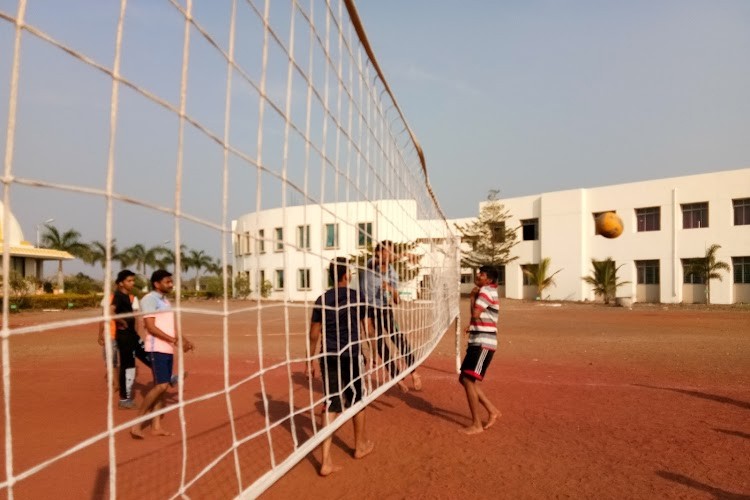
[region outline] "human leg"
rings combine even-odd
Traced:
[[[117,336],[117,340],[120,356],[120,408],[133,408],[132,400],[133,398],[132,389],[136,377],[135,363],[135,357],[134,352],[137,338],[136,334],[125,331],[118,331]]]
[[[478,410],[479,401],[475,383],[473,379],[462,374],[460,377],[460,381],[464,388],[467,398],[468,405],[470,410],[472,421],[471,425],[465,427],[459,430],[468,435],[476,434],[482,432],[483,429]]]
[[[319,471],[319,476],[327,476],[341,469],[341,467],[333,464],[331,456],[331,447],[333,436],[333,434],[325,439],[321,446],[322,454],[321,465]],[[321,427],[324,427],[334,420],[338,415],[338,413],[325,411],[322,415]]]
[[[146,395],[139,410],[139,416],[143,416],[150,411],[158,410],[164,407],[163,397],[169,386],[172,372],[173,362],[173,355],[164,353],[154,352],[151,357],[152,361],[152,370],[154,377],[154,386]],[[160,418],[155,416],[152,422],[152,433],[158,435],[170,435],[161,428]],[[143,438],[142,423],[139,423],[131,428],[131,435],[135,438]]]
[[[485,408],[488,413],[488,421],[483,427],[485,430],[491,427],[496,421],[499,416],[501,416],[501,412],[496,408],[486,396],[483,391],[479,386],[475,384],[477,394],[479,403]]]
[[[158,409],[157,406],[160,402],[163,406],[163,402],[161,400],[169,385],[168,383],[162,383],[154,386],[146,395],[138,411],[138,417],[142,416],[151,411]],[[135,438],[141,439],[144,437],[143,432],[143,423],[141,422],[132,427],[130,431],[131,435]],[[152,420],[152,426],[155,419],[158,421],[158,417]]]

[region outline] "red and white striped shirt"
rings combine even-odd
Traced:
[[[496,350],[497,346],[497,325],[499,309],[499,303],[497,289],[497,285],[491,284],[482,287],[479,291],[474,304],[475,309],[481,309],[480,317],[476,319],[472,318],[469,328],[469,338],[468,343],[471,345],[478,345],[491,350]]]

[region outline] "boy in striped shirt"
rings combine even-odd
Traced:
[[[465,331],[469,336],[467,351],[461,367],[461,373],[459,379],[465,390],[473,422],[469,426],[462,428],[461,432],[470,435],[479,433],[492,426],[500,415],[499,411],[489,400],[476,382],[482,381],[497,347],[497,325],[498,315],[497,270],[489,266],[481,266],[475,278],[475,286],[470,296],[471,320]],[[489,416],[487,423],[483,425],[479,413],[479,404],[485,408]]]

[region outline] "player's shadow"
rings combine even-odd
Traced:
[[[723,396],[697,391],[677,388],[653,386],[642,384],[632,384],[633,386],[671,391],[717,402],[731,405],[746,409],[750,409],[750,403],[744,401],[738,400]]]
[[[281,426],[291,437],[293,432],[291,423],[289,401],[276,400],[267,394],[268,409],[267,414],[262,397],[262,393],[256,393],[256,410],[262,416],[268,415],[269,423],[281,422]],[[297,437],[297,441],[300,445],[312,437],[315,429],[320,430],[319,421],[314,430],[309,412],[294,415],[294,427]],[[334,435],[332,443],[348,453],[353,453],[353,450],[342,440],[338,436]],[[309,453],[306,458],[313,466],[317,471],[321,464],[315,457],[313,453]],[[298,410],[295,406],[294,411]]]
[[[750,439],[750,434],[739,431],[735,431],[726,429],[713,428],[712,430],[729,435],[735,436],[747,439]]]
[[[708,493],[717,499],[724,500],[750,500],[750,495],[735,493],[724,490],[698,481],[684,475],[666,471],[660,470],[655,473],[663,478],[691,488]]]
[[[461,426],[466,425],[466,415],[455,412],[434,406],[433,404],[412,391],[405,393],[400,393],[400,397],[406,404],[412,408],[426,413],[432,416],[436,416],[449,422]],[[459,421],[456,417],[462,418],[465,421]]]

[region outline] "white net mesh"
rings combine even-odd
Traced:
[[[2,334],[4,471],[0,487],[10,497],[53,495],[76,477],[81,495],[133,497],[229,497],[258,494],[314,448],[333,430],[424,361],[458,313],[457,243],[429,187],[421,151],[375,61],[351,2],[342,1],[110,2],[19,2],[0,1],[0,118],[5,122],[3,165],[3,327]],[[175,372],[191,376],[170,392],[167,406],[159,411],[175,438],[133,440],[127,431],[139,420],[134,411],[118,411],[111,360],[116,351],[105,341],[106,384],[93,333],[103,320],[98,297],[88,309],[14,314],[23,305],[32,278],[17,287],[12,276],[45,278],[41,260],[61,262],[66,258],[26,241],[14,227],[36,227],[38,240],[45,219],[64,229],[70,227],[102,250],[86,273],[102,273],[105,298],[114,288],[112,277],[124,265],[130,265],[142,279],[159,266],[176,271],[173,305],[179,330],[197,346],[196,352],[175,355]],[[407,342],[391,345],[391,364],[369,352],[376,362],[363,373],[367,396],[324,430],[317,419],[323,400],[321,381],[305,378],[304,367],[320,355],[307,352],[312,303],[329,285],[326,269],[331,258],[346,257],[355,263],[354,285],[378,241],[392,240],[400,253],[394,267],[400,279],[395,321]],[[152,384],[150,371],[139,365],[134,399],[139,403]],[[138,259],[117,250],[140,244],[144,252]],[[84,295],[65,295],[71,306],[86,302]]]

